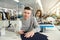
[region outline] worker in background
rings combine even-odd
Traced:
[[[43,17],[42,19],[42,14],[41,10],[37,10],[35,16],[37,20],[38,23],[42,23]]]
[[[35,16],[37,20],[38,24],[40,24],[44,22],[42,15],[42,11],[41,10],[37,10]],[[40,27],[41,28],[40,32],[44,32],[42,31],[46,28]]]

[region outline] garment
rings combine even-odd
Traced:
[[[6,20],[6,16],[4,12],[2,14],[2,20]]]
[[[30,17],[30,18],[26,20],[23,18],[21,19],[22,23],[22,27],[21,30],[28,31],[34,30],[32,31],[37,32],[41,31],[40,30],[40,29],[35,17]]]
[[[46,35],[41,34],[37,32],[38,33],[34,33],[36,34],[32,37],[28,38],[24,37],[24,33],[23,35],[21,35],[22,40],[48,40]]]
[[[36,19],[38,23],[42,23],[43,18],[36,17]]]
[[[32,30],[35,32],[34,36],[29,38],[24,37],[25,35],[25,34],[21,34],[21,39],[24,40],[48,40],[46,35],[45,35],[38,33],[40,30],[40,28],[35,17],[30,17],[30,18],[26,20],[22,19],[21,18],[22,22],[22,26],[21,30],[25,30],[25,33],[26,33]]]
[[[11,25],[13,25],[14,29],[13,27],[14,31],[15,32],[19,32],[21,30],[22,24],[21,20],[17,18],[18,19],[14,21],[10,21]],[[19,33],[19,35],[20,35],[20,34]]]
[[[43,18],[36,17],[36,19],[39,25],[42,23],[43,23]],[[47,28],[40,27],[41,30],[39,31],[42,32]]]

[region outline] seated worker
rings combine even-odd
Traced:
[[[42,23],[42,18],[43,20],[42,15],[42,14],[41,10],[37,10],[35,16],[36,18],[38,23]]]
[[[35,16],[38,23],[39,24],[44,22],[43,18],[42,17],[42,11],[41,10],[37,10]],[[40,33],[41,31],[42,33],[45,28],[41,27]]]
[[[23,18],[21,19],[22,23],[22,27],[20,31],[18,32],[21,36],[21,39],[24,40],[49,40],[46,38],[48,37],[44,35],[39,33],[40,29],[37,22],[35,17],[31,16],[32,15],[32,11],[30,7],[25,7],[23,13]]]

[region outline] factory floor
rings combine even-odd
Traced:
[[[43,34],[48,36],[48,40],[60,40],[60,31],[56,28],[57,26],[53,28],[46,28],[46,31],[41,34]],[[15,33],[14,32],[6,31],[6,35],[2,36],[0,36],[0,40],[21,40],[20,35],[19,36]]]

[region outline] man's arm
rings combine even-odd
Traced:
[[[40,28],[37,21],[35,17],[33,17],[33,23],[35,28],[31,31],[35,31],[33,32],[35,33],[40,31]]]

